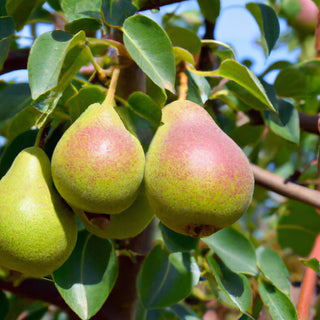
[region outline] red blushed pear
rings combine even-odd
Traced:
[[[143,179],[145,160],[144,152],[139,140],[127,130],[113,106],[113,97],[114,87],[110,86],[108,96],[102,104],[97,103],[90,105],[68,129],[59,141],[54,151],[52,159],[52,174],[54,183],[61,196],[73,207],[89,212],[111,214],[120,213],[129,207],[137,197],[139,188]]]
[[[159,127],[151,143],[146,157],[145,178],[146,190],[151,206],[162,223],[176,232],[194,237],[204,237],[232,224],[238,220],[247,209],[251,201],[254,187],[254,179],[250,165],[245,155],[238,145],[221,130],[204,108],[190,101],[178,100],[164,107],[162,113],[162,119],[163,125]]]

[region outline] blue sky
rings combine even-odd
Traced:
[[[270,56],[266,59],[262,48],[256,43],[260,36],[259,28],[250,13],[245,8],[245,4],[249,1],[237,0],[223,0],[221,3],[221,13],[218,19],[215,32],[216,40],[224,42],[230,45],[235,49],[236,55],[236,59],[241,62],[245,59],[250,59],[253,63],[252,70],[258,74],[267,68],[267,66],[278,60],[284,59],[294,63],[299,55],[299,50],[295,50],[290,53],[285,46],[281,46],[272,52]],[[199,8],[196,0],[189,0],[178,4],[162,7],[159,13],[147,13],[148,16],[154,19],[159,23],[161,22],[161,16],[167,12],[175,11],[179,13],[192,9],[199,10]],[[22,82],[27,81],[27,71],[22,72],[16,72],[6,75],[0,76],[0,79],[7,80],[12,80]],[[22,46],[30,44],[30,27],[26,26],[20,33],[22,37],[20,41]],[[52,26],[48,25],[42,25],[38,32],[42,33],[51,30]],[[267,80],[272,82],[276,76],[276,72],[269,73]],[[281,31],[285,31],[287,27],[285,21],[280,21],[280,25]]]

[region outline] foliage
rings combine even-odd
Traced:
[[[187,99],[204,106],[221,128],[239,144],[251,162],[291,180],[295,171],[300,174],[293,181],[316,189],[318,176],[314,160],[317,156],[317,136],[300,128],[300,114],[316,116],[319,111],[320,78],[319,61],[310,50],[305,50],[307,44],[314,43],[314,30],[294,28],[292,0],[251,2],[243,6],[256,22],[261,34],[258,42],[266,57],[283,45],[302,48],[299,61],[293,65],[286,61],[278,61],[259,74],[254,74],[250,67],[250,61],[237,61],[235,50],[226,43],[214,40],[213,25],[221,19],[221,1],[198,0],[199,10],[176,10],[163,14],[162,5],[176,1],[157,1],[162,19],[161,25],[142,13],[144,9],[157,9],[150,0],[67,0],[33,1],[7,0],[0,3],[0,61],[2,73],[27,67],[29,80],[27,84],[0,80],[0,133],[3,138],[1,149],[0,172],[3,177],[18,153],[23,149],[34,144],[37,136],[41,139],[40,143],[50,158],[57,142],[66,130],[90,104],[103,101],[108,89],[114,68],[121,68],[116,95],[117,110],[128,129],[138,137],[146,151],[156,130],[161,124],[161,110],[164,105],[186,94]],[[1,268],[0,319],[15,319],[24,311],[25,319],[77,319],[59,298],[59,294],[80,319],[97,319],[116,290],[131,292],[129,313],[120,318],[116,308],[103,319],[118,319],[155,320],[166,319],[197,320],[212,311],[218,316],[218,309],[230,319],[298,319],[296,301],[291,293],[293,283],[301,282],[305,265],[319,273],[319,260],[309,257],[320,230],[320,219],[314,207],[279,196],[256,185],[251,205],[242,218],[235,224],[203,239],[195,239],[176,233],[154,219],[142,234],[144,245],[135,238],[124,240],[98,238],[86,231],[80,221],[78,241],[75,250],[64,265],[41,282],[56,286],[55,296],[44,298],[42,302],[19,298],[19,286],[14,290],[3,284],[15,280],[14,273]],[[18,31],[32,29],[32,44],[28,47],[23,66],[18,63],[26,48],[21,46]],[[291,26],[287,34],[280,33],[280,19],[287,20]],[[201,39],[199,28],[205,26],[212,39]],[[40,33],[44,24],[51,27],[51,31]],[[277,70],[277,76],[270,80],[270,72]],[[121,278],[132,278],[132,282],[122,283]],[[234,36],[238,37],[240,32],[235,25]],[[130,269],[123,261],[135,266]],[[27,298],[35,299],[31,292]],[[186,7],[182,1],[180,9]],[[139,303],[133,303],[137,296]]]

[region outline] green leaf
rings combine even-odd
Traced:
[[[294,305],[288,296],[283,293],[271,284],[267,283],[266,281],[262,280],[259,286],[259,292],[264,304],[265,304],[269,311],[272,319],[277,320],[298,320],[297,312]]]
[[[150,122],[157,127],[159,126],[161,119],[162,114],[160,108],[154,101],[151,97],[141,92],[133,92],[129,97],[127,101],[128,101],[129,105],[133,112],[134,112],[142,118]]]
[[[276,91],[279,96],[286,97],[291,97],[297,100],[306,99],[316,96],[320,94],[320,60],[309,60],[290,67],[285,68],[280,71],[275,81],[274,86]]]
[[[136,313],[135,318],[135,320],[200,320],[200,319],[193,311],[182,304],[176,304],[169,307],[164,308],[160,309],[150,310],[145,309],[139,302]]]
[[[261,78],[263,77],[270,72],[274,70],[283,69],[292,66],[292,63],[288,61],[284,60],[279,60],[281,61],[277,61],[269,66],[263,73],[260,77]]]
[[[200,275],[200,270],[193,256],[192,256],[187,252],[182,252],[170,253],[159,245],[156,245],[146,258],[140,270],[137,281],[137,288],[140,301],[145,308],[150,309],[157,309],[172,305],[187,297],[191,292],[194,286],[198,283]]]
[[[188,308],[183,304],[176,304],[170,307],[170,309],[174,311],[174,313],[178,316],[180,320],[200,320],[200,319],[192,310]]]
[[[215,23],[220,13],[220,0],[198,0],[198,2],[201,12],[206,19],[207,20],[213,23]]]
[[[175,75],[175,62],[173,50],[171,43],[168,37],[161,27],[151,19],[141,15],[136,15],[127,19],[123,25],[124,41],[126,48],[133,59],[138,65],[148,76],[153,81],[160,87],[164,89],[167,89],[172,92],[174,91]],[[157,42],[153,40],[157,38]]]
[[[236,54],[235,53],[234,49],[231,46],[224,43],[216,40],[202,39],[201,41],[202,45],[210,47],[211,50],[213,54],[217,55],[222,61],[228,59],[235,59]]]
[[[174,47],[173,49],[175,57],[175,63],[177,66],[180,62],[184,61],[188,63],[193,66],[195,65],[194,59],[191,53],[188,51],[182,48],[178,47]]]
[[[5,292],[0,291],[0,309],[1,311],[0,316],[0,320],[5,320],[9,311],[9,301],[4,293]]]
[[[248,280],[244,275],[235,273],[233,272],[222,262],[218,260],[214,259],[212,255],[208,255],[207,259],[209,266],[213,273],[219,285],[224,292],[230,299],[232,302],[241,312],[246,313],[250,307],[252,302],[252,296],[250,284]]]
[[[79,31],[84,30],[93,33],[97,31],[101,26],[100,22],[94,19],[90,18],[84,18],[76,20],[66,24],[64,30],[69,33],[74,34],[78,33]]]
[[[313,270],[320,276],[320,267],[319,260],[318,260],[315,258],[312,258],[308,259],[300,259],[301,262],[305,265]]]
[[[97,102],[102,103],[106,96],[106,93],[99,86],[95,85],[85,85],[85,86],[81,88],[77,95],[73,96],[70,100],[67,101],[67,107],[69,111],[72,121],[74,121],[80,116],[82,112],[86,110],[88,106],[92,104]]]
[[[8,15],[13,17],[16,27],[17,31],[21,30],[31,16],[33,12],[37,7],[41,7],[45,1],[46,0],[30,0],[26,1],[22,0],[7,0],[6,3],[6,10]]]
[[[187,96],[187,100],[191,101],[199,105],[203,106],[203,104],[199,88],[198,87],[191,74],[193,74],[187,70],[186,69],[186,73],[188,80],[188,87]]]
[[[200,50],[201,46],[201,41],[197,34],[187,29],[181,27],[175,26],[171,26],[166,28],[166,31],[174,46],[180,47],[185,49],[191,53],[193,54],[197,54]]]
[[[75,248],[69,259],[57,270],[53,274],[53,278],[56,286],[59,292],[69,306],[81,319],[90,319],[101,307],[110,293],[116,281],[118,273],[118,261],[111,241],[93,236],[83,229],[78,235],[78,240]]]
[[[196,249],[199,243],[199,239],[194,238],[177,233],[170,229],[160,222],[159,225],[162,235],[162,236],[167,248],[172,252],[188,251]]]
[[[288,279],[289,273],[283,261],[278,253],[269,248],[263,247],[259,247],[256,251],[258,266],[262,272],[265,277],[276,287],[281,291],[290,297],[290,283]]]
[[[205,98],[206,101],[211,95],[212,91],[209,83],[205,77],[204,77],[188,71],[187,73],[192,79],[197,86],[201,93]]]
[[[13,38],[15,29],[15,25],[14,21],[12,17],[0,17],[0,69],[1,69],[7,57],[9,50],[10,44]]]
[[[230,81],[226,85],[230,93],[231,93],[243,103],[247,106],[247,110],[251,108],[260,111],[268,110],[268,107],[262,102],[248,91],[240,85],[234,82]]]
[[[161,109],[165,104],[167,100],[167,94],[165,90],[157,85],[148,77],[146,77],[146,92],[156,103]]]
[[[30,53],[28,65],[29,80],[33,99],[37,99],[41,95],[57,86],[59,82],[66,80],[65,77],[70,77],[69,73],[63,73],[63,71],[74,64],[78,67],[78,61],[74,61],[75,56],[81,58],[81,50],[77,50],[79,45],[81,49],[85,38],[85,33],[82,31],[73,36],[65,32],[58,30],[57,30],[41,34],[35,41]],[[68,66],[63,66],[67,57],[69,61]],[[70,70],[72,78],[74,76],[75,70]]]
[[[255,75],[245,66],[231,59],[227,59],[223,61],[218,69],[214,71],[199,71],[194,69],[190,67],[191,71],[197,74],[210,77],[211,76],[220,76],[226,78],[235,82],[241,86],[261,102],[268,108],[274,111],[276,111],[269,99],[264,88],[261,83]]]
[[[207,244],[220,258],[224,262],[228,268],[237,273],[243,273],[251,275],[256,275],[258,272],[256,265],[256,255],[255,250],[251,242],[241,233],[232,227],[228,227],[219,231],[212,235],[206,238],[200,239]]]
[[[246,4],[246,7],[255,19],[260,29],[262,40],[262,44],[266,55],[268,56],[274,47],[276,42],[279,37],[280,32],[280,28],[278,18],[273,8],[267,5],[250,2]]]
[[[11,141],[12,140],[17,136],[25,131],[29,130],[33,127],[36,126],[38,120],[39,120],[43,113],[33,106],[29,105],[23,109],[18,113],[11,119],[9,121],[6,137],[7,139]]]
[[[10,118],[20,111],[30,103],[31,103],[30,90],[28,83],[10,83],[6,85],[0,86],[0,99],[1,103],[0,108],[0,121],[6,120],[6,119]]]
[[[314,208],[297,201],[289,200],[286,206],[286,212],[280,216],[277,226],[277,234],[278,242],[283,249],[290,248],[298,255],[302,257],[308,256],[312,249],[316,238],[320,231],[320,216],[316,212]]]
[[[127,18],[133,15],[137,12],[137,8],[134,6],[130,0],[102,0],[102,10],[104,17],[105,21],[109,24],[107,25],[116,26],[122,26],[126,18]]]
[[[102,0],[89,0],[91,1],[83,0],[61,0],[60,3],[61,6],[65,15],[67,21],[70,22],[84,18],[93,17],[97,20],[101,22],[101,16],[100,11],[102,3]]]
[[[300,139],[300,132],[299,117],[298,112],[293,105],[285,101],[281,100],[278,106],[278,115],[273,112],[269,110],[264,112],[264,117],[265,121],[273,132],[278,135],[294,143],[298,144]]]

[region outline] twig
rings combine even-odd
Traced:
[[[301,186],[297,184],[290,182],[285,183],[285,179],[275,174],[261,168],[253,164],[251,164],[255,179],[255,183],[269,190],[277,193],[284,196],[301,202],[314,207],[320,209],[320,191],[315,190]]]
[[[307,267],[305,273],[301,289],[299,301],[297,309],[299,320],[309,320],[309,314],[312,296],[314,292],[317,278],[317,273],[312,269]],[[320,260],[320,235],[318,235],[313,249],[311,254],[310,254],[309,258],[315,258]]]

